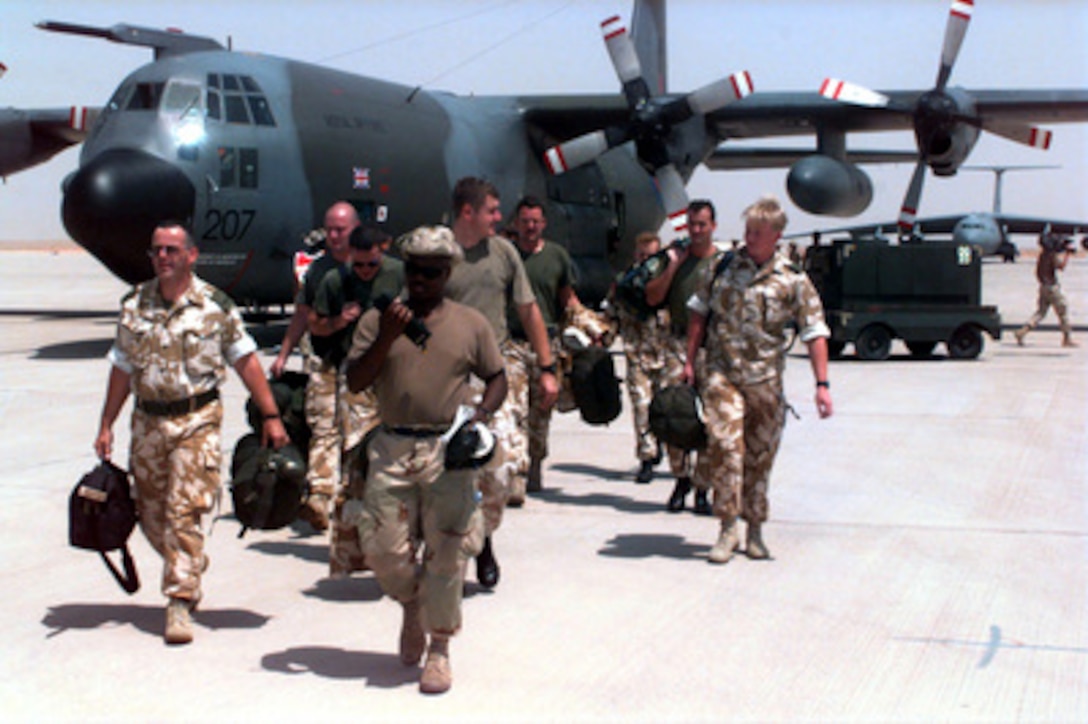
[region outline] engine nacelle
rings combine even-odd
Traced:
[[[846,217],[858,215],[865,210],[871,202],[873,193],[871,180],[863,171],[854,165],[837,160],[829,156],[817,154],[800,160],[791,167],[787,179],[787,189],[791,199],[798,207],[811,214]]]

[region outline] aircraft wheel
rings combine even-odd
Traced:
[[[829,357],[833,359],[837,359],[841,357],[845,347],[846,343],[842,341],[828,339],[827,345]]]
[[[937,342],[925,341],[907,341],[905,344],[913,357],[920,358],[930,357]]]
[[[981,332],[974,324],[964,324],[957,328],[948,339],[946,343],[950,357],[957,359],[976,359],[983,349],[983,340]]]
[[[892,337],[888,328],[880,324],[872,324],[862,330],[855,341],[855,348],[858,358],[869,361],[878,361],[886,359],[889,355]]]

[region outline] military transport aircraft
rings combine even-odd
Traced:
[[[191,221],[202,252],[199,273],[246,305],[289,303],[296,283],[292,260],[329,203],[344,198],[395,235],[448,215],[449,190],[458,177],[477,174],[495,182],[508,204],[523,194],[536,194],[547,203],[550,237],[568,247],[580,273],[580,297],[599,299],[617,267],[627,264],[636,232],[659,228],[667,217],[682,225],[686,182],[700,162],[714,169],[791,165],[786,185],[794,204],[812,213],[848,216],[862,212],[872,198],[872,182],[855,164],[873,160],[901,160],[901,154],[847,152],[847,133],[914,129],[920,160],[940,173],[955,173],[984,128],[1021,141],[1041,132],[1030,121],[1080,122],[1088,120],[1088,90],[969,91],[944,87],[970,18],[971,2],[953,0],[937,87],[929,91],[893,91],[876,103],[850,84],[833,99],[815,92],[755,93],[744,70],[687,95],[666,91],[665,0],[635,0],[630,34],[616,17],[602,23],[605,43],[623,87],[623,95],[460,96],[404,86],[272,56],[233,52],[207,37],[121,25],[106,29],[55,22],[40,23],[41,28],[153,48],[156,59],[123,79],[84,141],[79,168],[64,181],[62,215],[68,233],[118,276],[131,283],[151,275],[146,252],[151,225],[165,217]],[[724,146],[726,140],[801,135],[816,137],[816,150],[761,152]]]
[[[1011,214],[1002,212],[1002,184],[1004,173],[1014,171],[1056,168],[1052,166],[963,166],[964,171],[992,171],[995,175],[995,186],[992,211],[918,218],[913,219],[913,227],[904,227],[901,220],[870,224],[863,224],[794,233],[784,236],[789,239],[809,236],[817,239],[832,234],[846,234],[855,239],[883,239],[887,234],[905,233],[904,238],[919,240],[943,239],[977,248],[982,256],[997,255],[1007,262],[1014,261],[1019,252],[1013,241],[1009,238],[1009,234],[1037,234],[1050,233],[1065,236],[1088,233],[1088,222],[1080,222]],[[1081,242],[1088,250],[1088,235]]]

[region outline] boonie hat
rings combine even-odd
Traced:
[[[421,226],[402,237],[399,242],[400,253],[402,257],[429,257],[449,259],[453,266],[463,259],[463,253],[453,234],[452,230],[443,226]]]

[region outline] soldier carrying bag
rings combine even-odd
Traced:
[[[83,476],[72,491],[69,501],[69,543],[74,547],[97,551],[119,585],[129,594],[135,593],[140,585],[134,561],[127,545],[127,541],[138,519],[135,503],[131,496],[128,473],[107,460],[102,460],[93,470]],[[105,553],[121,549],[123,575]]]

